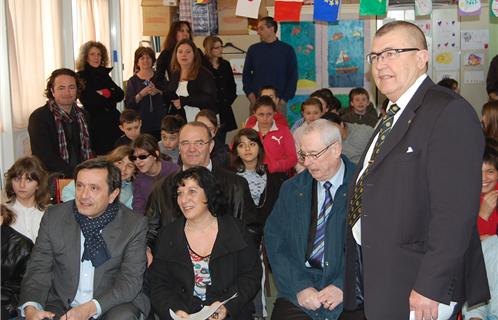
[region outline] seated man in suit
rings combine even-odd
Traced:
[[[214,146],[213,138],[209,129],[204,123],[195,121],[187,124],[182,127],[179,133],[179,151],[182,164],[182,170],[197,166],[202,166],[208,168],[214,175],[223,189],[226,202],[226,213],[243,220],[253,236],[257,236],[258,230],[256,215],[256,210],[246,180],[234,173],[220,167],[213,167],[210,158],[210,153]],[[173,194],[174,190],[173,173],[157,182],[149,198],[146,209],[146,214],[149,220],[149,227],[147,235],[147,243],[150,249],[154,250],[154,245],[160,228],[165,225],[174,221],[179,217],[173,214],[174,202],[177,194]]]
[[[284,183],[281,188],[279,197],[266,223],[264,235],[267,252],[279,293],[273,312],[272,319],[337,319],[342,312],[343,286],[344,246],[346,207],[346,196],[348,183],[354,172],[354,164],[341,154],[341,136],[338,127],[324,119],[318,119],[303,130],[300,142],[299,158],[307,169]]]
[[[41,160],[49,172],[61,173],[67,178],[71,178],[77,164],[93,157],[88,127],[88,115],[85,109],[78,107],[76,101],[82,88],[82,84],[77,75],[73,70],[62,68],[53,71],[47,82],[45,93],[48,100],[45,105],[33,111],[29,118],[28,129],[32,153]]]
[[[60,317],[71,319],[139,319],[147,316],[150,309],[149,299],[142,293],[143,275],[146,267],[145,240],[147,223],[145,218],[134,213],[118,203],[121,183],[120,172],[111,162],[93,158],[78,165],[75,170],[76,184],[76,201],[71,201],[49,208],[42,220],[36,244],[32,252],[21,287],[20,306],[21,313],[27,320]]]

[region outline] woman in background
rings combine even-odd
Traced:
[[[28,259],[34,243],[27,237],[18,232],[11,227],[11,224],[15,222],[16,218],[16,214],[6,206],[1,203],[1,214],[0,218],[1,232],[1,319],[17,319],[17,309],[19,305],[19,295],[21,282],[25,272]]]
[[[170,113],[177,114],[181,114],[187,122],[193,121],[197,113],[202,109],[210,109],[217,113],[217,94],[216,87],[213,76],[206,68],[202,67],[202,57],[194,43],[189,39],[183,39],[177,43],[171,63],[171,77],[167,87],[167,100],[171,101]]]
[[[208,109],[202,109],[196,116],[195,120],[203,123],[207,126],[211,133],[212,138],[215,143],[213,149],[210,154],[212,163],[216,167],[220,167],[229,168],[229,150],[226,144],[220,140],[218,136],[219,132],[218,120],[215,113]]]
[[[18,232],[35,242],[37,237],[40,223],[44,213],[50,202],[50,197],[48,185],[48,176],[41,163],[35,156],[19,158],[8,171],[5,175],[5,190],[7,197],[7,204],[9,204],[11,210],[15,213],[17,217],[11,226]]]
[[[149,281],[151,289],[151,304],[154,311],[161,319],[170,319],[169,311],[170,309],[183,319],[188,319],[189,315],[200,311],[203,306],[219,306],[216,311],[209,319],[227,319],[252,320],[253,307],[252,300],[260,287],[261,271],[261,263],[256,249],[242,221],[232,217],[231,212],[224,212],[222,190],[213,174],[205,167],[194,167],[177,174],[174,179],[175,195],[175,212],[183,217],[163,228],[157,243],[156,254],[149,270]],[[233,296],[238,295],[223,305],[219,303]]]
[[[124,92],[111,78],[109,74],[112,69],[107,67],[109,64],[109,58],[108,51],[102,43],[94,41],[89,41],[81,46],[79,55],[76,64],[76,68],[79,78],[84,82],[84,89],[81,94],[80,100],[84,107],[88,112],[90,116],[90,134],[92,141],[92,147],[96,155],[102,155],[106,154],[112,150],[115,142],[121,135],[119,127],[119,119],[120,113],[116,108],[116,104],[124,99]]]
[[[185,39],[189,39],[193,41],[191,24],[187,21],[175,21],[171,25],[166,39],[163,44],[163,49],[157,59],[156,68],[156,72],[158,76],[161,80],[166,79],[168,80],[171,79],[171,62],[176,44],[181,40]]]
[[[211,72],[214,77],[217,89],[217,96],[220,121],[220,126],[217,134],[220,141],[225,145],[227,132],[237,129],[237,125],[232,108],[231,106],[237,97],[236,90],[236,85],[232,69],[230,63],[222,57],[223,51],[223,42],[219,37],[213,36],[209,36],[204,39],[203,45],[205,52],[204,66]]]
[[[118,147],[102,158],[111,162],[121,171],[121,177],[120,202],[127,207],[131,209],[132,208],[133,194],[132,180],[135,173],[135,167],[134,163],[130,159],[133,149],[127,145],[123,145]],[[62,201],[65,202],[75,199],[75,183],[74,180],[64,187],[62,191]]]
[[[491,101],[484,104],[482,108],[482,123],[485,135],[485,136],[493,139],[498,141],[498,101]]]
[[[158,143],[156,139],[150,135],[146,134],[141,134],[132,144],[133,153],[129,158],[136,166],[138,170],[138,174],[133,182],[133,201],[132,205],[133,209],[136,213],[143,214],[145,210],[146,203],[156,181],[163,177],[167,176],[172,173],[178,171],[179,167],[178,165],[166,160],[161,159]]]
[[[142,121],[141,132],[150,134],[160,141],[161,121],[166,114],[167,110],[163,96],[163,92],[165,88],[164,79],[156,76],[153,67],[156,60],[154,51],[148,47],[140,47],[135,51],[134,64],[134,70],[135,74],[127,80],[125,103],[125,108],[133,109],[139,113]]]

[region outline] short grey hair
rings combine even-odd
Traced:
[[[321,138],[325,145],[329,145],[336,142],[342,144],[341,134],[338,127],[328,120],[324,119],[319,119],[314,121],[304,128],[301,133],[301,137],[305,135],[309,134],[313,132],[317,132],[320,134]]]

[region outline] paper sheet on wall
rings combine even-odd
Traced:
[[[480,30],[461,30],[461,50],[478,50],[487,49],[489,45],[489,29],[484,29]]]
[[[227,299],[223,301],[220,305],[216,306],[208,307],[210,306],[204,306],[199,312],[192,314],[189,315],[188,319],[191,320],[203,320],[207,319],[216,312],[220,306],[225,304],[229,301],[237,297],[238,295],[236,292],[234,295]],[[178,316],[170,309],[170,315],[173,320],[184,320]]]
[[[415,12],[416,16],[420,16],[429,15],[432,11],[432,0],[415,0]]]
[[[459,70],[460,66],[459,52],[457,50],[450,48],[452,49],[443,49],[435,50],[434,53],[433,65],[436,70]]]
[[[258,18],[259,9],[261,2],[261,0],[238,0],[237,3],[235,15],[240,16],[256,19]]]
[[[450,305],[447,305],[440,303],[438,307],[438,318],[433,320],[447,320],[452,316],[456,302],[450,302]],[[409,320],[415,320],[415,315],[414,311],[410,311],[410,313]]]
[[[471,66],[476,67],[480,66],[481,67],[485,65],[485,56],[484,52],[480,52],[474,51],[473,52],[469,52],[463,53],[463,64],[466,66]]]
[[[437,73],[436,71],[435,81],[436,83],[446,78],[450,78],[455,80],[459,82],[459,72],[457,71],[438,71]]]
[[[484,83],[485,79],[485,72],[482,70],[478,70],[476,71],[465,71],[463,76],[465,85],[466,84],[480,84]]]

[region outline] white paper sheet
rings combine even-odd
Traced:
[[[456,307],[456,302],[450,302],[450,305],[446,305],[440,303],[438,307],[438,318],[432,320],[448,320],[451,316],[453,313],[455,305]],[[414,311],[410,311],[410,313],[409,320],[415,320],[415,316]]]
[[[212,307],[204,306],[199,312],[192,314],[189,315],[188,320],[203,320],[207,319],[217,311],[220,306],[237,297],[238,295],[236,292],[234,295],[227,299],[222,302],[221,303],[219,307]],[[171,316],[173,320],[184,320],[184,319],[178,316],[170,308],[170,316]]]
[[[261,0],[238,0],[237,3],[235,15],[245,17],[256,19],[258,18],[259,9],[261,2]]]

